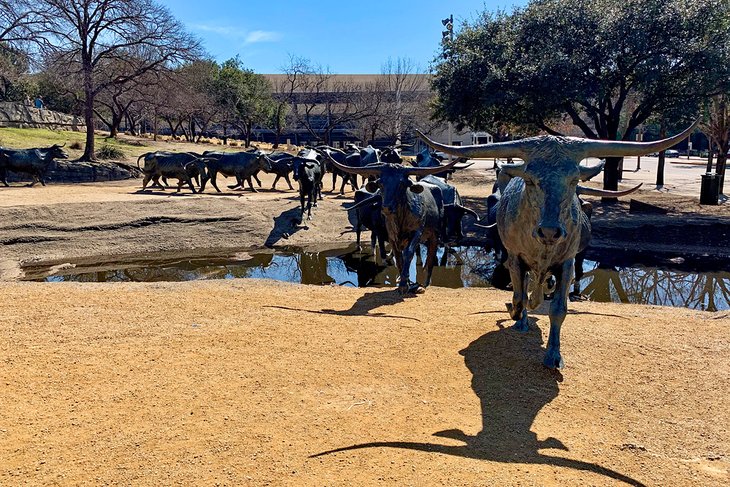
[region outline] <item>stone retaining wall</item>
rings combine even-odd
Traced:
[[[38,109],[34,107],[27,106],[21,103],[7,102],[0,102],[0,127],[33,128],[46,128],[54,130],[62,130],[85,131],[84,120],[78,117],[45,109]]]
[[[52,184],[62,182],[66,183],[81,182],[88,182],[109,181],[126,179],[138,177],[140,172],[136,167],[121,163],[106,161],[92,163],[88,162],[62,161],[56,161],[46,172],[46,182]],[[32,179],[28,175],[9,171],[8,176],[9,182],[28,182]]]

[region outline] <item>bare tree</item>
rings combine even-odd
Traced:
[[[286,71],[288,76],[296,75],[297,83],[297,89],[292,95],[292,107],[291,112],[297,125],[305,130],[316,140],[322,140],[329,145],[332,141],[332,135],[335,129],[350,126],[367,114],[368,109],[362,102],[361,96],[362,86],[348,78],[334,75],[326,68],[319,66],[313,66],[308,60],[300,58],[293,58],[291,64]]]
[[[27,0],[0,0],[0,44],[13,45],[38,39],[35,33],[41,30],[44,22],[44,12],[34,2]]]
[[[87,131],[85,152],[80,160],[94,160],[94,111],[96,95],[113,84],[126,83],[151,71],[199,56],[200,49],[198,41],[186,32],[183,27],[171,14],[168,9],[150,0],[37,0],[47,11],[45,31],[52,48],[66,61],[69,72],[81,74],[84,99],[84,114]],[[110,66],[123,68],[118,71],[106,71]]]

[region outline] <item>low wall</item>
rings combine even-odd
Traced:
[[[5,102],[0,102],[0,127],[33,128],[46,128],[54,130],[62,130],[85,131],[85,126],[83,120],[79,117],[66,114],[45,109],[39,109],[25,105],[21,103]]]

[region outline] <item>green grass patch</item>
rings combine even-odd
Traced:
[[[0,141],[2,146],[12,148],[23,148],[46,147],[56,144],[65,144],[70,145],[76,142],[83,146],[86,140],[86,136],[85,132],[62,131],[55,131],[47,129],[5,128],[0,128]],[[102,136],[95,136],[95,144],[100,147],[104,144],[120,148],[130,148],[135,145],[114,139],[108,139]]]

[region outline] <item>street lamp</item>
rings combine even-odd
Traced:
[[[643,142],[644,128],[645,127],[641,126],[638,129],[636,136],[636,141],[639,142]],[[637,172],[640,170],[640,166],[641,156],[637,156],[637,164],[635,172]]]

